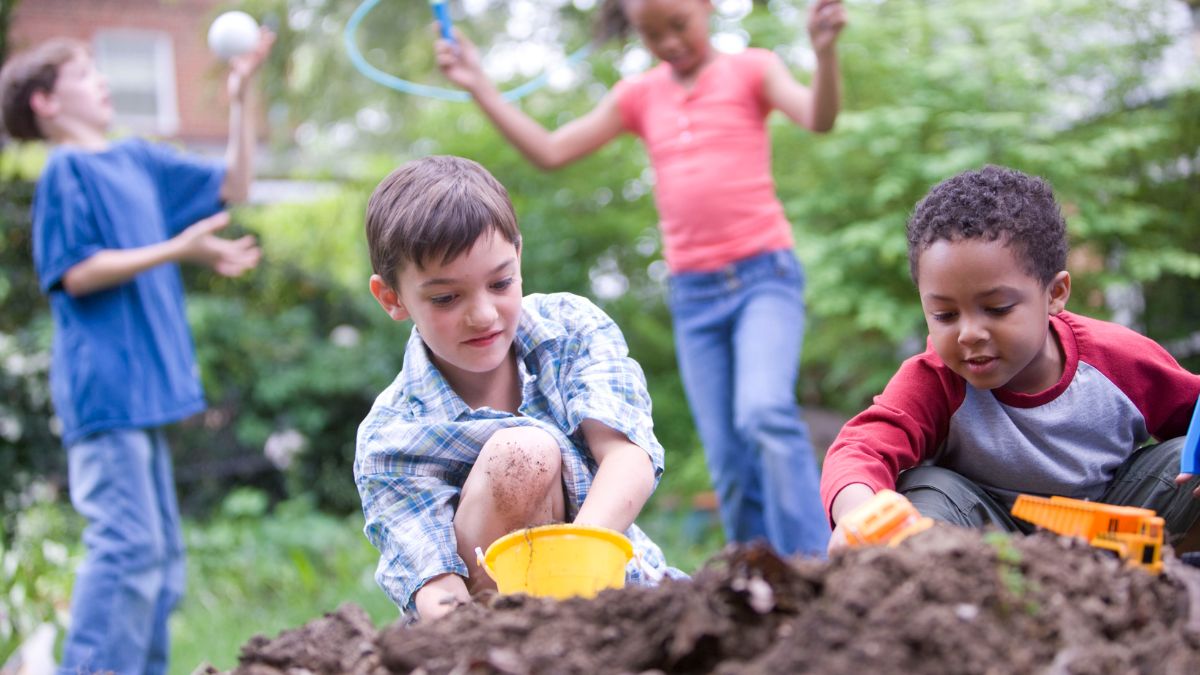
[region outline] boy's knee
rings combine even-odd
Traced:
[[[978,485],[957,472],[938,466],[917,466],[900,473],[895,490],[905,496],[922,515],[956,526],[970,528],[981,528],[987,525],[994,525],[1006,530],[1015,529],[1011,518],[1007,513],[1007,509]]]
[[[514,427],[496,432],[484,445],[477,466],[484,471],[498,505],[511,505],[519,507],[529,501],[542,499],[549,489],[561,483],[561,451],[557,441],[548,432],[532,427]]]

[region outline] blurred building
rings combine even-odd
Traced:
[[[223,5],[222,0],[20,0],[12,13],[8,41],[10,54],[52,37],[63,36],[79,39],[90,45],[101,71],[108,79],[115,111],[114,127],[134,133],[181,141],[198,149],[224,143],[229,125],[222,65],[207,47],[206,30]]]

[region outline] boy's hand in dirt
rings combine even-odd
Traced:
[[[873,489],[863,483],[852,483],[840,489],[833,502],[830,515],[835,523],[839,523],[842,517],[858,506],[870,500],[875,494]],[[833,531],[828,546],[828,552],[831,554],[836,551],[847,547],[848,543],[843,528],[838,524]]]
[[[471,601],[464,579],[456,574],[445,574],[433,578],[416,591],[414,598],[416,607],[420,620],[425,621],[436,620],[449,613],[454,609]]]
[[[846,11],[840,0],[817,0],[810,7],[807,25],[812,47],[818,55],[826,53],[832,49],[840,33],[847,22]]]
[[[456,28],[452,28],[455,42],[439,39],[435,42],[435,53],[438,66],[445,77],[468,92],[472,92],[478,87],[486,82],[486,75],[483,70],[477,47]]]
[[[828,544],[827,551],[830,554],[842,549],[847,548],[847,542],[844,531],[840,525],[837,525],[833,530]]]
[[[215,233],[229,225],[230,219],[228,212],[223,211],[199,221],[188,227],[175,237],[173,241],[179,248],[179,260],[208,266],[222,276],[235,277],[256,266],[261,256],[261,251],[256,244],[255,238],[250,234],[234,240],[218,237]]]

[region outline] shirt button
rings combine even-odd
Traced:
[[[692,133],[689,131],[683,131],[680,136],[680,140],[684,143],[690,143],[692,140]]]

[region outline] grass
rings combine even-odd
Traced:
[[[185,523],[189,554],[188,593],[171,620],[172,641],[171,673],[188,674],[205,662],[223,671],[235,667],[240,646],[258,633],[272,637],[350,601],[363,607],[378,626],[394,621],[398,611],[372,580],[378,554],[362,534],[361,517],[344,519],[322,514],[299,502],[283,503],[267,516],[264,497],[254,492],[236,492],[227,500],[223,515],[206,524]]]

